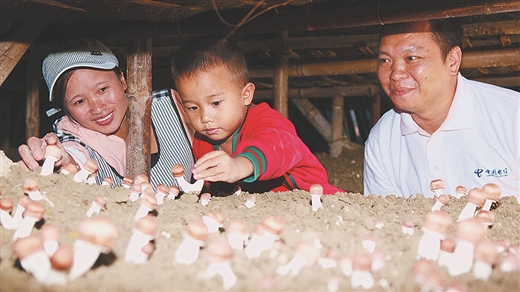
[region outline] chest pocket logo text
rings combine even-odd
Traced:
[[[475,170],[474,173],[479,178],[483,177],[481,176],[488,177],[503,177],[508,176],[508,172],[507,168],[501,169],[485,169],[479,168]]]

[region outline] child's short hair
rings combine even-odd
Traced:
[[[201,71],[206,71],[219,66],[226,66],[232,75],[233,81],[240,87],[244,86],[249,80],[248,69],[243,54],[235,43],[227,39],[202,38],[192,40],[187,43],[176,52],[172,61],[171,68],[171,72],[174,82],[184,77],[190,77]]]

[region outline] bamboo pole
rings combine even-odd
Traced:
[[[282,43],[282,47],[277,51],[277,65],[273,72],[273,82],[274,86],[273,90],[274,96],[274,108],[280,112],[284,117],[288,118],[288,91],[289,87],[288,68],[288,58],[286,50],[286,44],[288,36],[288,32],[282,32],[280,38]]]
[[[129,47],[127,58],[127,66],[128,86],[127,93],[129,100],[129,106],[127,114],[127,122],[128,132],[126,141],[127,147],[127,176],[134,177],[139,174],[143,174],[150,175],[151,159],[151,108],[152,86],[152,56],[151,51],[152,47],[152,43],[151,39],[140,39],[134,41]]]
[[[367,59],[365,60],[333,61],[328,62],[301,64],[295,64],[289,65],[289,77],[300,76],[338,75],[349,74],[376,73],[378,63],[377,59]],[[516,48],[501,49],[481,51],[471,51],[463,52],[463,57],[461,65],[462,69],[469,68],[511,66],[520,65],[520,51]],[[250,78],[271,78],[272,70],[250,70]]]
[[[342,141],[343,137],[343,128],[344,106],[344,96],[333,97],[332,114],[332,122],[331,129],[332,127],[331,136],[331,140],[329,144],[329,154],[333,157],[338,157],[342,152],[344,142]]]
[[[41,75],[40,72],[40,63],[37,59],[33,58],[29,58],[27,62],[27,83],[26,106],[26,119],[25,117],[26,125],[26,139],[33,136],[39,137],[40,114],[39,113],[39,87]]]
[[[300,112],[305,116],[318,132],[327,142],[331,142],[332,132],[332,128],[330,124],[317,108],[307,99],[290,99],[297,107]]]

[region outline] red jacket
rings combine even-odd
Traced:
[[[329,184],[326,171],[317,158],[297,135],[294,125],[277,111],[273,109],[265,102],[257,105],[253,104],[249,107],[246,117],[242,125],[233,135],[232,157],[242,156],[247,158],[253,163],[254,172],[251,176],[244,179],[239,183],[243,190],[256,192],[275,191],[285,191],[295,189],[309,190],[312,184],[321,184],[324,194],[333,194],[337,192],[346,192]],[[193,142],[193,148],[196,160],[211,151],[218,149],[218,145],[214,145],[204,140],[197,134]]]

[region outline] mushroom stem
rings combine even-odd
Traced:
[[[198,240],[186,234],[184,239],[176,250],[175,255],[176,262],[179,263],[190,265],[197,261],[200,252],[200,248],[204,245],[204,241]]]
[[[45,158],[44,162],[42,165],[41,172],[40,170],[40,175],[45,176],[47,176],[53,173],[54,168],[54,164],[57,160],[58,162],[58,158],[51,155],[46,155]]]
[[[101,248],[100,246],[81,239],[77,239],[74,243],[74,249],[73,264],[70,270],[69,275],[69,281],[73,281],[80,277],[90,270],[99,257],[101,253]]]
[[[31,216],[25,216],[16,230],[13,235],[13,241],[15,241],[19,238],[24,238],[29,236],[32,232],[32,230],[36,222],[37,222],[42,218],[39,218]]]

